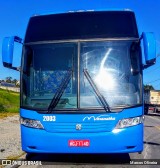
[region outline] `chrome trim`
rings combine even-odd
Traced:
[[[95,38],[91,39],[83,39],[69,40],[56,40],[46,41],[42,41],[34,42],[24,43],[24,45],[30,45],[41,44],[56,43],[63,43],[67,42],[65,43],[69,42],[67,43],[74,42],[90,42],[105,41],[124,41],[122,40],[127,41],[138,41],[141,39],[137,38],[98,38],[94,39]]]
[[[82,124],[76,124],[76,130],[81,130],[82,128]]]

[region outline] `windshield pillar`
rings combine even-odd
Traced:
[[[79,71],[80,63],[80,42],[78,42],[78,58],[77,59],[78,63],[77,61],[78,66],[76,67],[78,67],[77,74],[77,85],[78,83],[77,88],[77,97],[78,95],[77,102],[77,108],[80,109],[80,69]]]

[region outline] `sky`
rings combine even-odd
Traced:
[[[5,68],[3,67],[2,62],[2,42],[4,37],[13,36],[15,35],[20,37],[23,39],[25,35],[26,28],[30,17],[36,14],[60,13],[69,11],[86,10],[95,10],[126,9],[130,9],[135,12],[139,33],[140,36],[144,32],[154,32],[156,40],[157,54],[157,60],[155,65],[145,70],[143,74],[143,80],[144,84],[150,84],[156,89],[160,90],[160,11],[160,0],[57,0],[9,0],[3,1],[5,0],[0,0],[0,23],[1,21],[0,28],[0,79],[4,79],[10,75],[13,79],[15,78],[19,80],[20,76],[19,72]],[[16,45],[14,54],[15,56],[13,62],[15,66],[20,66],[21,51],[22,45]]]

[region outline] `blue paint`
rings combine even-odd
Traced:
[[[144,51],[146,63],[150,61],[151,60],[155,60],[156,56],[156,42],[155,38],[154,33],[150,32],[148,33],[143,33],[142,35],[144,47]]]
[[[20,116],[28,119],[40,121],[44,128],[44,129],[31,128],[21,125],[22,149],[27,152],[40,153],[120,153],[141,152],[143,149],[143,123],[125,128],[115,129],[120,120],[137,117],[142,117],[143,113],[142,96],[139,96],[140,100],[138,100],[138,92],[139,92],[143,95],[140,85],[143,83],[138,83],[139,90],[135,87],[128,82],[126,86],[122,90],[128,88],[129,91],[122,97],[128,99],[127,95],[133,94],[132,98],[137,100],[137,106],[127,107],[121,107],[121,109],[113,112],[107,112],[103,110],[103,106],[98,106],[101,108],[101,112],[95,111],[96,109],[93,104],[94,113],[90,110],[84,112],[84,108],[78,109],[76,104],[74,108],[76,109],[74,113],[69,113],[74,109],[63,109],[63,113],[59,113],[55,110],[51,114],[47,113],[41,109],[36,108],[36,105],[43,106],[44,98],[39,102],[37,101],[39,94],[33,92],[25,93],[24,84],[22,88],[23,93],[21,93],[21,105]],[[150,62],[150,60],[154,60],[156,52],[155,49],[155,41],[153,35],[149,33],[143,33],[144,49],[145,53],[146,63]],[[22,43],[20,38],[11,37],[9,38],[5,38],[3,44],[3,62],[5,62],[12,65],[13,57],[14,41]],[[32,48],[24,46],[29,57],[23,57],[28,59],[28,62],[24,59],[25,68],[23,69],[22,80],[22,85],[24,81],[30,82],[29,75],[34,70],[35,58],[32,65],[31,63],[33,55]],[[90,140],[90,147],[68,147],[69,140]],[[134,36],[130,37],[130,41],[134,41],[129,50],[134,58],[135,48],[137,47],[138,35],[136,27]],[[43,86],[41,81],[38,81],[39,78],[35,78],[38,90],[39,86],[43,90],[46,88],[50,89],[52,85],[48,86],[48,82]],[[142,71],[135,66],[136,63],[133,61],[134,72],[130,81],[134,81],[137,74]],[[128,33],[117,36],[110,34],[109,38],[128,38],[127,35],[133,35]],[[44,121],[45,117],[53,117],[54,121]],[[33,42],[29,40],[33,34],[29,32],[29,38],[26,33],[26,38],[28,38],[28,42]],[[37,69],[37,74],[41,72],[42,69],[40,64]],[[77,123],[81,125],[81,129],[77,131],[76,127]],[[29,84],[27,89],[29,90],[36,89]],[[45,73],[38,76],[42,75],[44,79],[49,81]],[[47,40],[51,40],[49,34],[45,35]],[[35,30],[33,25],[32,30],[38,33],[38,29]],[[122,25],[121,32],[126,32]],[[51,88],[52,92],[56,92],[56,89]],[[43,32],[40,35],[43,42]],[[41,51],[35,49],[35,52],[41,53]],[[58,83],[55,78],[52,83]],[[48,53],[52,53],[54,49],[48,51]],[[110,49],[106,55],[112,53]],[[65,40],[61,36],[56,37]],[[120,90],[121,82],[118,82]],[[36,43],[36,40],[38,36],[34,37]],[[61,51],[57,51],[61,56]],[[118,31],[115,29],[115,35]],[[99,35],[98,38],[104,38]],[[138,91],[134,93],[135,88]],[[30,68],[28,72],[26,68]],[[40,109],[41,113],[37,113]],[[28,101],[26,104],[22,103]],[[60,70],[65,67],[61,67]],[[28,95],[28,99],[24,99],[27,97]],[[124,100],[120,100],[122,103]],[[101,31],[101,27],[99,26]],[[82,41],[87,37],[85,37]]]
[[[10,37],[8,37],[4,38],[2,48],[2,61],[9,64],[12,64],[13,59],[13,55],[14,43],[14,36]]]

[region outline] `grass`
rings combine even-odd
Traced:
[[[0,89],[0,116],[5,116],[12,115],[19,112],[20,97],[19,93],[7,90]]]
[[[8,117],[17,115],[17,113],[5,112],[0,112],[0,119],[2,119]]]

